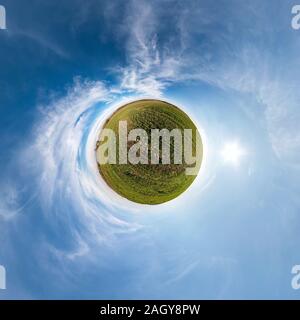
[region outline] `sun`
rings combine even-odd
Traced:
[[[239,165],[241,159],[245,154],[246,153],[244,149],[240,146],[238,142],[230,142],[225,144],[221,151],[221,155],[223,159],[224,162],[234,165]]]

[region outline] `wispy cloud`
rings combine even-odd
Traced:
[[[225,90],[234,91],[255,97],[263,110],[265,117],[273,150],[279,159],[290,165],[297,166],[300,159],[300,136],[297,124],[300,116],[298,105],[299,97],[298,89],[300,82],[294,67],[299,62],[297,45],[291,32],[289,22],[283,10],[289,10],[289,6],[278,2],[273,3],[272,12],[267,12],[263,4],[258,1],[254,1],[249,4],[238,4],[234,1],[222,3],[223,16],[212,6],[192,1],[187,5],[180,4],[176,1],[166,2],[170,12],[166,12],[166,8],[156,2],[131,1],[127,9],[128,15],[122,28],[127,28],[127,51],[128,65],[118,70],[121,80],[121,88],[133,92],[139,92],[155,96],[159,96],[170,84],[191,81],[201,81]],[[285,48],[281,47],[275,40],[280,32],[285,36]],[[274,22],[273,9],[281,12]],[[247,18],[241,18],[241,11]],[[168,28],[164,27],[168,22]],[[176,19],[171,18],[176,15]]]
[[[34,130],[33,141],[22,150],[20,157],[28,175],[35,180],[36,187],[39,191],[39,197],[38,201],[49,225],[66,225],[70,233],[69,241],[74,241],[71,252],[61,252],[58,256],[73,259],[89,253],[89,240],[95,243],[108,244],[113,241],[114,234],[135,231],[140,227],[117,216],[117,210],[113,208],[119,202],[112,196],[108,196],[103,189],[109,187],[100,184],[100,178],[94,156],[94,150],[99,127],[98,122],[102,119],[106,104],[113,98],[108,88],[100,81],[93,82],[82,80],[78,78],[65,97],[56,99],[47,106],[40,106],[39,120]],[[56,253],[61,250],[55,248]]]
[[[140,1],[131,1],[128,6],[126,11],[127,15],[122,25],[126,40],[126,53],[128,65],[122,68],[115,68],[120,76],[120,87],[124,90],[155,96],[160,96],[164,90],[172,81],[176,80],[181,64],[179,60],[180,48],[180,43],[176,43],[176,49],[174,46],[173,39],[163,40],[162,33],[162,26],[160,5],[156,1],[152,2]]]
[[[54,41],[47,38],[43,34],[39,34],[37,31],[27,30],[15,30],[10,33],[14,36],[18,36],[23,37],[32,41],[33,41],[41,47],[62,58],[66,59],[70,57],[70,55],[66,52],[67,51]]]

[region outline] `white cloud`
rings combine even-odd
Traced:
[[[282,3],[273,3],[273,10],[280,12],[275,18],[260,1],[237,5],[235,1],[228,3],[219,3],[223,10],[214,10],[214,6],[192,1],[185,5],[181,5],[174,1],[169,1],[167,5],[169,10],[156,2],[134,1],[128,7],[128,15],[124,24],[127,29],[127,46],[128,66],[118,70],[121,75],[121,88],[128,91],[144,93],[158,97],[170,85],[175,82],[200,81],[227,90],[253,96],[261,106],[264,113],[271,144],[278,159],[291,166],[298,167],[300,162],[300,134],[298,128],[300,117],[298,102],[300,101],[299,90],[300,82],[296,66],[299,62],[299,46],[292,34],[284,11],[289,8]],[[277,41],[278,37],[284,37],[285,48]],[[176,41],[172,41],[174,37],[174,31]],[[166,22],[168,26],[166,31]]]
[[[9,181],[3,181],[0,188],[1,189],[0,204],[0,221],[2,217],[3,221],[9,221],[14,218],[20,213],[24,212],[24,209],[37,197],[37,193],[32,194],[29,198],[26,195],[26,188],[12,183]]]
[[[180,66],[179,57],[176,55],[180,53],[180,46],[178,43],[176,50],[170,41],[165,41],[163,45],[160,44],[161,38],[159,37],[160,27],[162,23],[160,15],[160,6],[159,2],[133,1],[127,6],[127,16],[123,25],[123,31],[126,35],[126,54],[128,62],[127,66],[123,68],[117,68],[116,70],[120,75],[121,80],[120,87],[126,91],[156,96],[160,96],[165,88],[173,81],[176,80]]]
[[[74,85],[65,97],[55,100],[47,106],[40,106],[40,118],[34,132],[34,140],[30,146],[25,147],[20,156],[24,169],[30,178],[36,180],[36,189],[38,189],[41,208],[50,226],[55,225],[65,226],[64,229],[69,232],[74,243],[72,250],[65,253],[58,249],[53,250],[61,257],[65,256],[71,259],[83,256],[89,253],[90,241],[97,243],[107,244],[112,243],[115,234],[135,231],[140,227],[136,224],[128,222],[118,216],[118,201],[113,194],[106,194],[111,190],[101,181],[96,163],[94,151],[100,122],[104,120],[108,111],[106,104],[111,100],[112,96],[108,88],[100,81],[93,82],[76,79]]]
[[[23,159],[28,163],[27,167],[39,181],[39,191],[41,195],[42,207],[50,222],[57,219],[66,225],[74,223],[80,226],[82,233],[73,237],[79,246],[71,252],[69,257],[75,258],[89,252],[89,245],[85,240],[85,234],[92,234],[96,240],[102,243],[109,242],[115,233],[135,231],[141,227],[118,216],[114,202],[119,203],[114,196],[107,196],[105,187],[98,184],[98,178],[90,164],[91,154],[87,153],[87,149],[93,150],[93,140],[97,132],[99,123],[89,122],[88,117],[95,111],[94,117],[104,118],[112,109],[96,113],[95,105],[100,102],[104,104],[113,100],[121,102],[120,97],[123,93],[146,94],[152,96],[160,96],[167,87],[175,82],[191,81],[202,81],[226,90],[234,90],[240,93],[253,94],[264,109],[272,146],[278,157],[287,163],[294,165],[299,163],[300,134],[298,128],[299,116],[298,107],[299,95],[297,91],[299,82],[294,71],[282,70],[274,57],[271,49],[262,45],[265,35],[258,35],[261,27],[251,26],[249,36],[255,35],[256,42],[245,39],[236,42],[234,28],[228,20],[219,21],[210,7],[198,6],[170,8],[170,15],[176,16],[166,34],[162,30],[168,17],[162,17],[162,10],[157,2],[133,1],[128,7],[128,15],[122,26],[128,29],[126,47],[127,51],[128,65],[117,69],[120,76],[120,83],[113,88],[109,88],[101,82],[77,81],[66,97],[56,99],[48,106],[40,108],[42,114],[35,132],[36,139],[31,147],[24,151]],[[0,207],[0,215],[6,219],[22,209],[16,190],[8,190],[8,194]],[[290,58],[288,66],[292,67],[295,62],[294,51],[281,62],[284,63]],[[134,207],[127,203],[129,209],[135,211]]]

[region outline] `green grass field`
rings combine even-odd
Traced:
[[[185,191],[193,182],[196,176],[189,176],[185,174],[185,170],[188,166],[183,160],[182,164],[154,164],[117,164],[99,164],[99,160],[97,155],[99,172],[107,184],[116,192],[122,196],[134,202],[145,204],[160,204],[171,200],[175,198]],[[188,116],[181,110],[175,106],[163,101],[157,100],[140,100],[128,104],[118,109],[106,122],[102,128],[113,129],[118,136],[118,131],[119,121],[127,120],[128,126],[128,131],[139,127],[147,131],[150,140],[150,129],[166,129],[171,130],[176,128],[181,130],[183,135],[183,129],[193,129],[193,155],[196,155],[196,134],[199,134],[197,128]],[[171,161],[174,157],[174,142],[171,138]],[[202,161],[202,154],[203,150],[201,142],[201,159],[198,161]],[[101,142],[97,142],[96,151]],[[151,143],[149,140],[149,150]],[[118,138],[117,140],[117,149],[118,147]]]

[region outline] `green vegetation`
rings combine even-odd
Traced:
[[[99,172],[107,184],[116,192],[122,196],[134,202],[145,204],[158,204],[166,202],[175,198],[185,191],[193,182],[196,176],[186,175],[185,170],[188,166],[183,159],[183,164],[174,164],[174,139],[171,139],[171,147],[170,151],[171,159],[171,164],[166,165],[161,163],[157,164],[119,164],[117,155],[117,164],[102,164],[98,161]],[[196,127],[189,117],[181,110],[175,106],[163,101],[157,100],[140,100],[128,104],[118,109],[106,122],[102,128],[113,129],[117,136],[117,151],[118,147],[119,121],[127,120],[128,127],[128,131],[137,128],[142,128],[148,133],[149,139],[149,151],[151,144],[151,129],[180,129],[183,137],[183,129],[193,129],[193,135],[192,145],[194,157],[196,154],[196,135],[199,133]],[[104,142],[97,141],[96,149]],[[201,144],[200,160],[200,164],[202,159],[202,142]],[[130,146],[136,142],[128,142],[128,151]],[[195,164],[189,166],[194,168]]]

